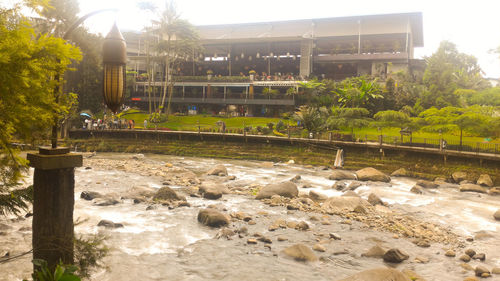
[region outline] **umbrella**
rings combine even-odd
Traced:
[[[80,113],[81,116],[85,116],[91,118],[92,116],[90,114],[84,112]]]

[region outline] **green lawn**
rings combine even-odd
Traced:
[[[158,128],[167,128],[171,130],[177,130],[198,131],[198,123],[202,129],[212,129],[216,130],[220,127],[215,124],[219,121],[224,121],[228,130],[237,128],[242,129],[244,124],[253,128],[258,126],[267,127],[268,122],[276,124],[280,119],[278,118],[254,117],[214,117],[205,115],[185,116],[175,116],[171,115],[167,122],[159,123]],[[123,118],[135,120],[136,128],[143,128],[143,122],[149,115],[135,110],[131,110],[119,115]],[[374,139],[380,134],[377,128],[371,127],[366,127],[353,130],[357,138],[364,139],[367,134],[369,140]],[[413,133],[412,137],[415,142],[421,141],[424,139],[439,139],[440,135],[436,133],[418,131]],[[385,137],[400,137],[400,128],[383,128],[381,132]],[[443,133],[442,137],[449,142],[459,142],[460,139],[459,132]],[[483,142],[486,140],[483,137],[471,136],[464,134],[463,142]],[[293,125],[297,123],[292,120],[282,120],[285,125],[289,124]],[[347,129],[340,132],[347,134],[351,133],[351,129]],[[490,143],[500,143],[500,139],[493,139]],[[154,124],[148,123],[148,128],[153,128]]]

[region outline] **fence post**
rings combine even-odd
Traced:
[[[332,140],[332,132],[329,132],[329,142],[333,141]]]
[[[480,143],[478,141],[476,144],[476,152],[478,155],[480,147]]]
[[[497,154],[498,150],[498,144],[495,144],[495,149],[494,154]]]

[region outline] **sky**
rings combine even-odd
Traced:
[[[500,0],[342,0],[222,0],[177,0],[177,10],[181,13],[181,17],[196,25],[223,24],[303,19],[411,12],[423,12],[423,19],[424,47],[415,49],[415,58],[422,58],[435,52],[442,40],[448,40],[456,44],[460,52],[475,55],[486,77],[493,78],[500,78],[500,55],[488,52],[500,46]],[[137,3],[145,0],[79,0],[82,15],[98,9],[109,8],[119,8],[118,13],[102,14],[90,18],[84,23],[93,32],[106,34],[115,19],[121,31],[134,30],[141,30],[155,15],[140,11],[137,7]],[[162,10],[165,5],[163,0],[149,0]]]

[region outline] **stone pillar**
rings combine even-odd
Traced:
[[[312,70],[312,64],[313,44],[313,40],[311,39],[303,39],[301,42],[301,48],[300,67],[300,71],[299,75],[304,78],[309,76],[311,74]]]
[[[73,259],[74,251],[73,247],[74,231],[73,219],[74,199],[74,168],[82,166],[82,154],[69,153],[69,148],[40,148],[38,154],[28,154],[26,158],[30,161],[30,166],[35,168],[33,181],[34,189],[32,235],[33,251],[33,258],[46,260],[51,271],[53,270],[60,260],[65,264],[73,264]]]

